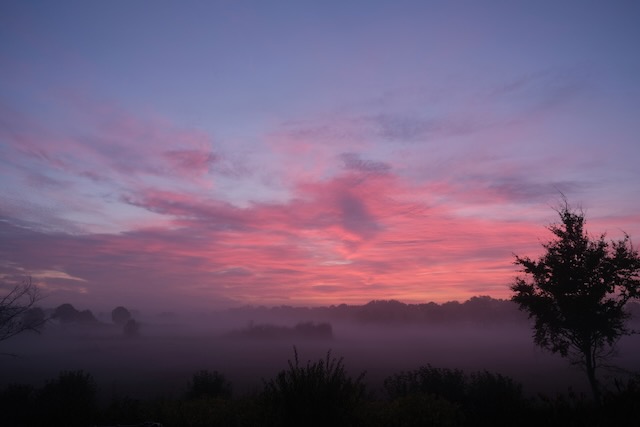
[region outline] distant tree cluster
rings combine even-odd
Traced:
[[[97,319],[90,310],[86,310],[80,311],[75,308],[72,304],[66,303],[56,307],[51,317],[54,319],[59,321],[64,324],[78,323],[83,324],[97,324],[98,320]]]
[[[90,310],[77,310],[72,304],[64,303],[54,309],[50,319],[58,321],[61,325],[68,326],[76,325],[103,329],[108,327],[109,325],[99,321]],[[133,318],[129,310],[121,305],[112,310],[111,317],[113,324],[119,328],[125,337],[132,338],[139,336],[140,332],[140,323]]]
[[[121,327],[125,336],[130,338],[137,337],[140,331],[140,325],[132,316],[129,310],[122,306],[118,306],[112,310],[111,316],[113,323]]]
[[[354,314],[356,319],[363,322],[376,323],[425,323],[480,322],[487,323],[511,321],[516,320],[521,322],[522,318],[517,311],[517,307],[510,301],[495,299],[488,296],[475,296],[462,303],[455,301],[448,302],[441,304],[434,303],[416,304],[407,304],[393,300],[374,300],[358,308]]]
[[[287,306],[265,307],[261,306],[257,307],[248,306],[231,309],[224,313],[241,318],[280,319],[284,318],[295,319],[307,318],[315,321],[338,320],[367,323],[402,324],[406,323],[421,324],[442,324],[460,322],[486,323],[515,322],[526,323],[526,316],[519,312],[516,304],[509,300],[494,299],[488,296],[476,296],[462,303],[455,301],[440,304],[432,302],[421,304],[408,304],[393,300],[375,300],[363,305],[349,305],[343,304],[324,307],[297,307]]]

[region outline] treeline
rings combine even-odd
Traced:
[[[262,323],[252,324],[243,331],[236,331],[237,335],[273,336],[296,335],[296,329],[274,326],[269,326],[267,322],[277,322],[285,319],[298,322],[303,318],[306,323],[321,324],[337,321],[344,321],[367,324],[405,324],[432,325],[471,322],[475,324],[505,324],[524,323],[528,322],[526,314],[520,311],[515,303],[509,300],[497,299],[487,296],[475,296],[464,302],[452,301],[440,304],[432,302],[417,304],[409,304],[394,300],[373,300],[363,305],[349,305],[345,304],[315,307],[300,307],[284,305],[271,307],[261,306],[245,306],[209,313],[212,318],[219,317],[222,321],[233,317],[240,320],[257,319]],[[126,308],[121,306],[114,309],[111,314],[113,323],[105,323],[98,320],[90,310],[77,310],[69,303],[61,305],[54,309],[44,310],[36,308],[27,312],[28,322],[37,322],[46,317],[62,325],[86,325],[97,327],[117,325],[127,335],[134,336],[139,333],[141,325]],[[631,315],[631,322],[640,323],[640,303],[630,301],[625,308]],[[168,318],[176,321],[180,316],[172,312],[166,312],[158,316],[164,321]],[[315,334],[329,336],[331,332],[309,329],[309,335]]]
[[[363,305],[349,305],[345,304],[317,307],[296,307],[284,305],[272,307],[258,306],[245,306],[224,311],[222,315],[234,315],[240,318],[258,318],[263,319],[280,318],[324,320],[340,320],[364,323],[427,323],[434,324],[456,322],[483,322],[487,323],[510,322],[526,322],[526,315],[519,311],[517,305],[508,300],[496,299],[486,296],[476,296],[462,303],[455,301],[440,304],[432,302],[419,304],[409,304],[394,300],[375,300]]]
[[[310,319],[315,321],[342,320],[360,323],[399,324],[442,324],[468,322],[489,324],[494,323],[524,323],[528,322],[526,314],[519,310],[517,305],[510,300],[496,299],[489,296],[475,296],[464,302],[451,301],[440,304],[434,302],[415,304],[409,304],[394,300],[373,300],[363,305],[349,305],[345,304],[315,307],[297,307],[285,305],[271,307],[261,306],[245,306],[226,310],[219,313],[223,316],[231,315],[243,319],[249,318],[256,319]],[[631,321],[640,323],[640,302],[629,302],[625,308],[631,315]]]
[[[294,350],[294,357],[274,378],[264,381],[262,391],[234,397],[231,383],[219,371],[197,371],[186,383],[186,389],[180,395],[143,400],[113,395],[108,403],[100,405],[97,398],[98,386],[91,375],[82,371],[62,372],[39,388],[30,385],[12,384],[0,391],[0,410],[3,426],[88,426],[143,425],[151,420],[165,427],[182,426],[390,426],[540,426],[593,426],[634,425],[640,406],[640,375],[616,384],[616,389],[607,393],[599,406],[584,397],[570,393],[553,397],[525,398],[520,384],[500,374],[485,371],[468,373],[458,370],[436,368],[429,365],[388,377],[383,384],[384,396],[374,396],[363,382],[364,374],[350,377],[341,359],[333,357],[330,352],[323,359],[302,363]]]
[[[111,313],[111,323],[106,323],[98,320],[91,310],[78,310],[72,304],[64,303],[52,309],[45,310],[39,307],[28,309],[23,317],[22,322],[26,324],[38,324],[38,330],[45,329],[53,324],[63,328],[76,327],[89,328],[94,332],[102,330],[109,331],[116,329],[128,337],[135,337],[139,335],[141,324],[136,320],[128,309],[122,306],[115,307]]]
[[[293,327],[281,326],[269,324],[256,324],[252,322],[245,328],[232,331],[226,336],[233,338],[268,339],[329,339],[333,338],[333,329],[331,323],[300,322]]]

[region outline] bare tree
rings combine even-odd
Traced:
[[[29,315],[31,310],[35,308],[35,304],[40,300],[40,293],[38,288],[32,281],[29,276],[11,289],[8,294],[0,299],[0,341],[6,340],[18,334],[29,330],[38,332],[40,328],[45,322],[44,316],[33,316]]]

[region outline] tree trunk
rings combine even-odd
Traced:
[[[585,366],[587,375],[594,399],[597,405],[601,405],[601,399],[600,392],[597,380],[595,374],[596,364],[590,349],[584,352],[585,360],[586,364]]]

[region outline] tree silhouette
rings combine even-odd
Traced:
[[[89,310],[78,311],[73,305],[68,303],[64,303],[55,309],[52,315],[52,319],[57,319],[63,323],[96,323],[98,322],[93,313]]]
[[[36,285],[32,283],[31,278],[26,278],[23,282],[13,287],[5,296],[0,298],[0,341],[8,339],[24,331],[31,330],[38,331],[45,321],[44,316],[38,318],[34,317],[30,311],[38,301],[40,297],[38,289]]]
[[[526,277],[517,277],[511,288],[514,293],[512,299],[535,320],[534,329],[534,342],[541,347],[566,357],[585,370],[595,401],[600,402],[600,393],[595,371],[613,355],[613,349],[620,337],[633,333],[626,326],[626,320],[631,316],[624,306],[630,299],[640,297],[640,259],[628,236],[616,241],[606,241],[604,233],[595,239],[584,230],[585,220],[583,212],[573,210],[566,201],[558,211],[561,221],[548,227],[556,238],[543,245],[545,252],[538,260],[516,256],[515,264],[521,266],[521,271]]]
[[[111,315],[113,323],[120,326],[124,326],[132,317],[129,310],[122,306],[118,306],[112,310]]]

